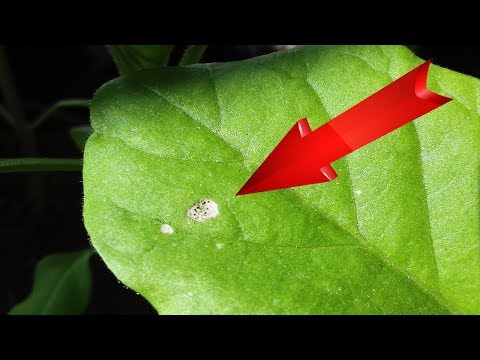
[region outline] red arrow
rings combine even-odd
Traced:
[[[427,74],[431,59],[414,69],[312,132],[307,119],[300,119],[275,148],[240,190],[237,195],[253,193],[286,188],[330,181],[338,177],[330,163],[337,160],[452,100],[429,90],[426,85]]]

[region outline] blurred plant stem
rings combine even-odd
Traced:
[[[34,131],[29,125],[27,121],[22,107],[21,107],[5,47],[0,45],[0,92],[3,98],[6,110],[12,115],[11,123],[16,133],[22,154],[27,157],[37,157],[38,151]],[[34,215],[39,215],[42,213],[44,202],[42,179],[38,174],[27,174],[26,183],[26,196],[32,207],[32,211]]]
[[[186,49],[183,55],[178,64],[180,66],[184,66],[192,64],[199,63],[203,55],[207,48],[207,45],[189,45]]]

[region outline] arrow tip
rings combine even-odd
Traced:
[[[302,148],[302,139],[312,132],[307,119],[303,118],[296,123],[243,186],[237,193],[236,196],[259,192],[282,189],[298,186],[330,181],[334,179],[337,175],[334,170],[329,164],[319,168],[314,164],[300,164],[305,152],[313,149],[306,149]]]

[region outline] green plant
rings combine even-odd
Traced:
[[[79,314],[84,312],[88,304],[91,291],[91,273],[88,262],[94,250],[89,248],[78,252],[48,255],[36,265],[32,292],[28,297],[10,310],[9,314]],[[61,109],[75,107],[89,107],[89,99],[66,99],[58,101],[37,117],[29,121],[26,116],[19,99],[7,56],[5,47],[0,46],[0,94],[3,101],[0,105],[0,118],[4,119],[17,137],[24,157],[8,159],[0,159],[0,173],[25,172],[30,173],[52,171],[81,171],[83,162],[81,158],[47,158],[38,156],[36,132],[40,127]],[[109,46],[110,50],[121,74],[152,67],[165,65],[174,46],[160,45],[158,46]],[[41,184],[34,174],[28,174],[27,193],[30,202],[37,212],[41,212],[42,194]],[[91,126],[76,126],[70,129],[70,135],[77,148],[82,152],[86,141],[92,132]],[[179,64],[186,65],[199,60],[207,46],[192,45],[188,47]]]
[[[66,254],[54,254],[43,259],[37,265],[32,293],[29,297],[10,310],[10,314],[73,314],[83,312],[88,302],[90,291],[90,272],[87,261],[93,251],[89,249],[83,252]],[[5,47],[0,46],[0,94],[3,101],[0,105],[0,117],[7,122],[17,139],[24,157],[9,159],[0,159],[0,173],[19,172],[70,171],[82,171],[82,159],[56,158],[38,157],[36,131],[60,109],[75,107],[88,107],[89,99],[67,99],[58,101],[32,121],[28,121],[23,108],[20,103],[7,56]],[[27,197],[37,213],[42,211],[41,206],[43,202],[41,184],[34,174],[29,174],[26,191]],[[85,131],[89,133],[93,130],[89,127],[75,127],[71,129],[72,138],[82,152],[86,139]],[[72,269],[68,267],[74,265]]]
[[[480,164],[479,113],[477,105],[480,80],[432,65],[427,84],[432,90],[453,98],[452,102],[333,164],[339,178],[330,183],[237,197],[235,193],[297,120],[306,116],[315,128],[423,62],[408,49],[400,46],[337,46],[333,47],[301,47],[245,61],[219,64],[204,64],[182,67],[158,67],[167,63],[168,49],[159,47],[157,59],[152,49],[114,47],[110,50],[124,76],[111,81],[98,90],[91,102],[91,120],[94,131],[86,143],[84,161],[84,221],[94,246],[107,265],[122,282],[148,299],[159,313],[476,313],[480,312],[479,212],[477,170]],[[190,209],[208,199],[219,207],[206,221],[195,221]]]
[[[88,262],[93,252],[90,248],[82,251],[65,254],[56,254],[48,256],[40,261],[37,266],[34,279],[34,286],[31,294],[23,301],[10,310],[10,314],[39,314],[43,315],[54,314],[79,314],[85,311],[89,301],[91,290],[91,275]]]

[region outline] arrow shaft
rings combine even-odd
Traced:
[[[312,132],[306,118],[302,119],[296,123],[239,191],[237,195],[285,188],[329,181],[333,180],[337,175],[330,164],[335,161],[450,101],[451,99],[432,92],[426,86],[427,73],[431,61],[427,61]]]
[[[432,92],[425,86],[430,60],[421,65],[370,96],[317,129],[305,138],[304,146],[312,150],[316,144],[322,144],[321,151],[317,151],[312,154],[317,159],[316,164],[321,166],[334,161],[366,145],[446,103],[451,99]]]

